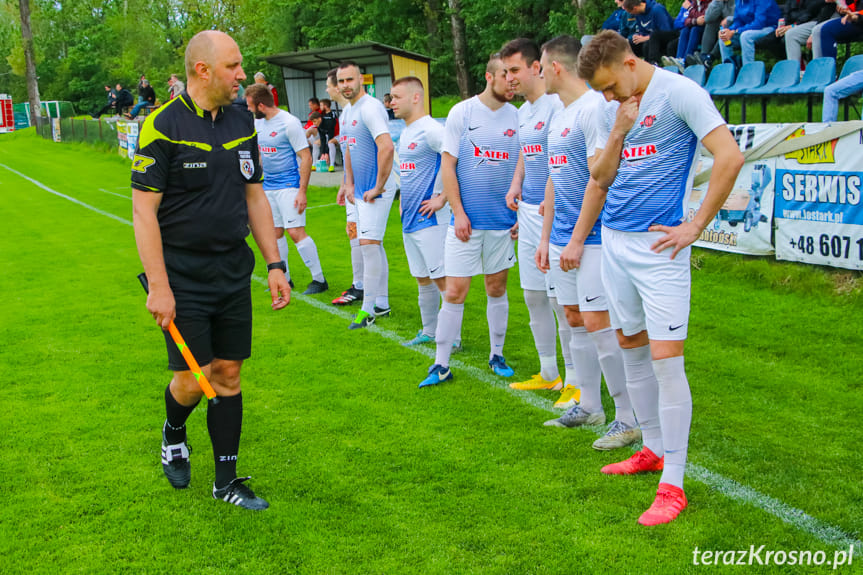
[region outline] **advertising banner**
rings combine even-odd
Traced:
[[[776,229],[775,242],[777,259],[789,260],[852,269],[863,269],[863,208],[860,204],[863,187],[863,131],[858,131],[786,153],[776,157]],[[828,124],[805,124],[788,139],[818,134],[827,128]]]

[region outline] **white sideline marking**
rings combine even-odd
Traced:
[[[800,530],[809,533],[825,543],[839,547],[854,545],[855,549],[863,549],[863,543],[839,528],[810,515],[781,501],[691,462],[687,462],[686,475],[733,500],[748,504],[774,516]],[[487,371],[453,359],[450,365],[477,379],[514,395],[531,406],[556,414],[561,413],[553,409],[553,401],[526,391],[514,390],[508,387],[508,382],[495,378]],[[132,222],[99,209],[50,188],[12,169],[4,164],[0,164],[4,168],[49,192],[121,223],[132,226]],[[322,311],[349,321],[354,317],[350,312],[321,302],[308,296],[292,293],[292,300],[298,300]],[[366,330],[398,343],[406,341],[397,334],[373,324]],[[435,353],[430,349],[420,346],[404,347],[433,359]],[[256,275],[251,275],[254,281],[264,286],[269,285],[265,279]],[[605,432],[605,426],[595,426],[590,429],[600,436]]]
[[[312,206],[307,206],[306,210],[312,209],[330,207],[340,205],[337,203],[331,203],[329,204],[320,205]]]
[[[103,188],[98,188],[98,190],[107,194],[113,195],[119,197],[129,200],[133,199],[131,197],[106,190]]]

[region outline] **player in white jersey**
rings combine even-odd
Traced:
[[[540,51],[535,42],[524,37],[507,42],[499,53],[506,69],[510,90],[526,99],[518,111],[520,153],[514,177],[506,197],[508,207],[518,213],[518,257],[521,287],[529,315],[529,324],[540,361],[540,371],[526,381],[510,383],[511,388],[523,390],[554,389],[563,391],[554,407],[560,408],[570,407],[578,401],[578,391],[569,347],[571,330],[566,320],[563,308],[558,305],[549,277],[536,267],[534,255],[539,245],[542,223],[541,207],[548,175],[547,148],[548,123],[553,113],[561,107],[559,98],[553,94],[546,94],[540,64]],[[567,377],[565,386],[559,372],[557,361],[557,332],[560,337]],[[555,314],[558,322],[556,331]]]
[[[603,467],[606,474],[627,474],[663,470],[655,501],[639,518],[639,524],[652,525],[673,521],[687,504],[683,486],[692,404],[683,358],[690,304],[690,247],[727,199],[744,160],[736,142],[706,92],[685,77],[659,69],[634,56],[627,41],[615,32],[605,31],[595,36],[579,55],[578,72],[596,90],[622,103],[604,151],[591,168],[591,179],[573,235],[574,250],[561,260],[561,268],[578,267],[585,258],[578,248],[585,243],[598,217],[602,215],[602,275],[623,354],[628,389],[643,436],[644,448],[625,461]],[[715,159],[706,198],[691,219],[687,219],[688,202],[698,158],[699,140]]]
[[[382,243],[390,210],[398,183],[392,178],[394,146],[389,131],[389,122],[386,110],[381,102],[366,94],[362,85],[362,75],[357,64],[352,62],[344,62],[338,67],[337,78],[341,93],[351,104],[350,110],[345,112],[346,119],[342,126],[345,139],[345,188],[347,201],[357,204],[358,236],[362,253],[364,270],[363,278],[364,292],[363,307],[350,325],[350,329],[360,329],[372,324],[376,317],[389,316],[390,310],[388,299],[388,263]]]
[[[406,126],[399,138],[398,153],[401,174],[400,185],[401,216],[405,249],[411,274],[418,282],[418,300],[422,324],[422,328],[414,339],[404,345],[411,346],[434,341],[441,295],[446,293],[446,273],[444,263],[444,248],[447,228],[451,216],[448,204],[440,196],[442,189],[440,175],[441,153],[443,145],[444,127],[425,113],[423,84],[419,78],[408,76],[400,78],[393,83],[391,91],[391,107],[396,118],[405,119]]]
[[[515,214],[507,208],[505,198],[518,158],[517,109],[509,103],[513,93],[507,88],[506,73],[498,54],[494,54],[488,62],[485,75],[486,87],[482,93],[454,106],[447,117],[442,158],[444,194],[453,211],[452,223],[448,228],[445,248],[446,296],[438,317],[436,336],[436,358],[420,388],[452,379],[449,361],[453,343],[460,333],[464,310],[464,303],[473,276],[484,274],[487,297],[487,315],[491,348],[489,366],[497,375],[508,377],[514,374],[502,355],[508,319],[506,284],[509,268],[515,264],[514,242],[511,234],[516,222]]]
[[[577,366],[576,381],[581,392],[580,402],[568,410],[561,418],[549,421],[544,424],[562,427],[604,424],[605,416],[601,402],[601,379],[604,374],[609,393],[615,403],[615,418],[606,435],[594,442],[593,447],[602,450],[623,447],[641,439],[627,391],[621,352],[609,318],[608,306],[600,276],[601,232],[597,223],[585,242],[582,267],[565,272],[560,267],[561,255],[569,245],[590,175],[589,168],[601,153],[607,138],[606,108],[610,106],[600,94],[591,90],[577,74],[577,58],[581,46],[578,39],[562,34],[543,45],[541,59],[544,81],[548,91],[558,95],[565,107],[553,115],[548,130],[548,155],[549,175],[545,189],[545,209],[540,245],[536,253],[536,266],[549,272],[559,302],[565,306],[566,318],[572,327],[571,352]]]
[[[245,98],[249,110],[255,117],[255,124],[264,172],[264,190],[271,206],[280,256],[287,266],[288,248],[285,232],[290,236],[304,263],[312,274],[312,280],[303,294],[308,295],[325,292],[328,288],[322,269],[315,242],[305,229],[306,221],[307,189],[311,168],[311,156],[302,126],[296,117],[275,107],[272,93],[266,85],[257,83],[250,86],[246,91]],[[286,270],[286,275],[290,281],[290,273]]]
[[[349,305],[357,301],[362,301],[364,297],[362,280],[363,274],[363,260],[357,233],[357,217],[355,204],[345,201],[345,180],[344,175],[337,194],[337,204],[346,207],[346,233],[350,242],[352,269],[352,285],[331,302],[335,305]],[[339,130],[338,141],[343,160],[345,156],[345,143],[343,122],[347,120],[347,114],[350,104],[341,94],[338,86],[337,75],[337,67],[329,71],[327,75],[326,89],[328,94],[333,101],[337,102],[341,109],[341,113],[338,119]]]

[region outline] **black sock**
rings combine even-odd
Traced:
[[[191,406],[184,406],[177,402],[171,393],[169,384],[165,391],[166,417],[165,434],[166,442],[171,445],[183,442],[186,438],[186,428],[185,423],[188,417],[196,407],[198,402]]]
[[[230,397],[219,396],[218,404],[209,403],[207,417],[207,424],[212,444],[215,464],[215,483],[217,488],[223,488],[236,477],[236,464],[242,424],[242,393]]]

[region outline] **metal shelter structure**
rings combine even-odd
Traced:
[[[357,44],[333,46],[271,55],[263,59],[268,62],[281,67],[289,111],[301,118],[305,118],[307,101],[313,97],[326,98],[326,73],[344,61],[354,61],[359,65],[364,77],[363,82],[367,92],[381,101],[384,94],[390,92],[393,80],[405,76],[415,76],[421,79],[424,85],[426,110],[431,113],[429,77],[429,57],[375,42],[362,42]]]

